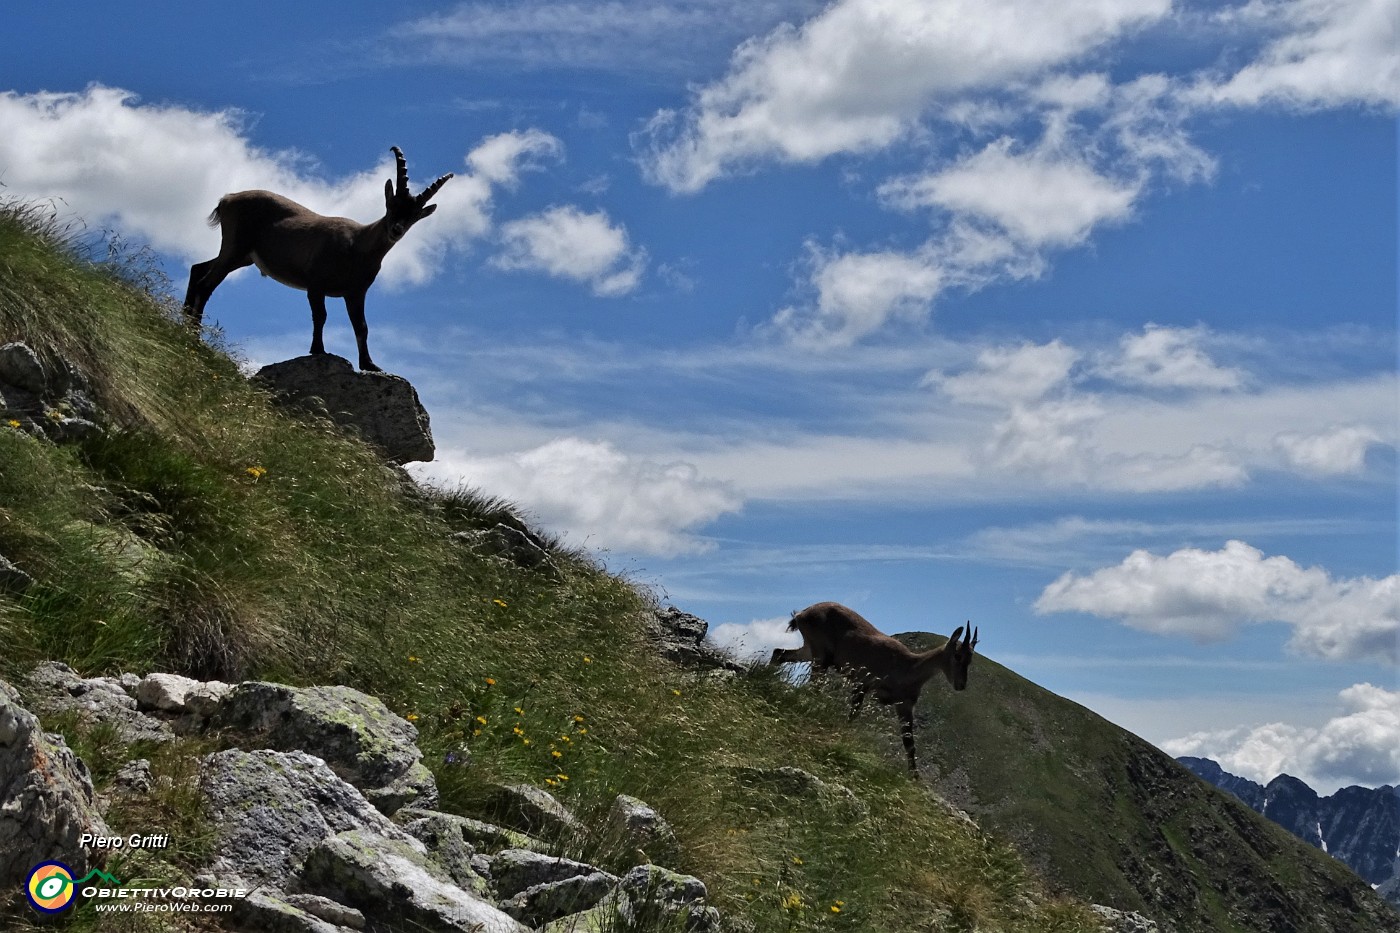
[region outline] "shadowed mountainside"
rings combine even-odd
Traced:
[[[1055,695],[983,656],[972,666],[967,692],[954,694],[941,682],[926,691],[917,709],[917,739],[929,782],[953,803],[966,809],[984,828],[1007,836],[1052,882],[1085,899],[1144,914],[1181,931],[1236,931],[1254,933],[1358,933],[1400,930],[1400,915],[1344,866],[1260,816],[1232,796],[1205,783],[1160,750],[1075,703]],[[920,650],[942,643],[942,636],[911,634],[899,638]]]

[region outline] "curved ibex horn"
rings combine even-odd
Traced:
[[[454,173],[449,173],[440,177],[426,188],[423,192],[416,196],[416,203],[420,206],[424,205],[447,181],[454,177]]]
[[[396,193],[401,196],[408,195],[408,178],[405,158],[401,150],[396,146],[392,146],[391,150],[395,156],[397,169],[397,180]]]

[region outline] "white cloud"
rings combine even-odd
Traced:
[[[709,637],[718,645],[739,659],[769,659],[774,648],[796,648],[803,642],[799,633],[788,631],[789,617],[755,619],[748,623],[722,623],[709,629]]]
[[[1275,34],[1254,60],[1226,79],[1201,79],[1188,95],[1193,102],[1254,107],[1273,103],[1310,108],[1359,104],[1395,107],[1400,104],[1400,20],[1392,0],[1254,0],[1223,15],[1226,23]]]
[[[586,213],[574,206],[555,206],[537,214],[511,221],[503,225],[500,232],[502,250],[492,261],[500,268],[519,271],[538,271],[556,277],[589,284],[595,294],[606,297],[620,296],[634,290],[639,283],[647,262],[645,249],[631,247],[625,227],[613,224],[604,211]]]
[[[369,221],[383,215],[383,182],[396,174],[392,157],[386,150],[372,169],[338,180],[319,178],[309,157],[293,151],[271,152],[252,145],[244,131],[244,115],[237,110],[203,111],[175,105],[142,103],[131,91],[94,85],[79,93],[0,93],[0,172],[9,193],[25,199],[55,199],[94,226],[109,225],[164,252],[190,259],[207,259],[218,251],[219,236],[204,221],[221,196],[229,192],[257,188],[273,189],[319,212]],[[433,199],[440,209],[399,244],[387,257],[381,278],[390,283],[422,283],[435,275],[449,249],[464,247],[490,230],[493,186],[510,185],[541,156],[558,153],[558,141],[536,129],[488,138],[465,158],[471,170],[452,179]],[[414,164],[412,146],[405,143],[415,188],[452,169]]]
[[[776,313],[769,328],[797,345],[814,349],[844,348],[882,328],[892,320],[919,321],[925,315],[928,304],[944,285],[945,275],[934,258],[891,251],[883,252],[830,254],[809,243],[810,284],[817,297],[810,306],[789,306]]]
[[[1112,178],[1097,172],[1079,154],[1044,151],[1016,152],[1014,140],[1005,137],[949,167],[929,174],[897,178],[882,185],[877,192],[886,203],[905,210],[936,207],[998,226],[1017,241],[1033,248],[1045,246],[1069,247],[1082,243],[1096,225],[1127,220],[1143,185],[1142,178]]]
[[[1012,347],[993,347],[982,350],[978,355],[975,368],[952,376],[933,371],[925,376],[922,385],[936,387],[949,397],[959,402],[996,405],[1039,400],[1054,390],[1068,384],[1071,369],[1081,356],[1077,350],[1057,339],[1043,345],[1026,343]]]
[[[1116,37],[1167,15],[1170,0],[1101,0],[1053,6],[1028,0],[839,0],[799,27],[784,26],[738,47],[725,77],[699,90],[687,111],[659,113],[648,129],[643,165],[651,179],[677,191],[695,192],[722,175],[766,161],[813,162],[838,153],[870,152],[908,136],[925,110],[938,100],[949,102],[967,92],[1030,78],[1073,60]]]
[[[473,174],[489,182],[512,189],[517,185],[521,172],[541,169],[543,160],[563,158],[563,145],[556,137],[537,129],[503,133],[487,138],[467,155],[466,164],[473,170]]]
[[[1370,447],[1381,442],[1381,436],[1368,426],[1348,425],[1313,434],[1285,432],[1276,436],[1275,445],[1289,465],[1303,472],[1322,476],[1358,473],[1364,466],[1366,453]]]
[[[692,535],[693,530],[741,507],[742,499],[729,484],[704,478],[693,465],[680,461],[660,463],[627,455],[611,444],[567,436],[521,452],[482,457],[448,454],[414,469],[418,474],[438,483],[466,483],[511,500],[531,512],[545,528],[566,534],[577,543],[605,549],[614,548],[631,553],[670,556],[707,550],[708,543]]]
[[[1175,756],[1187,755],[1212,758],[1230,772],[1264,784],[1283,772],[1298,777],[1325,794],[1336,786],[1400,784],[1400,693],[1364,682],[1342,690],[1338,696],[1347,712],[1333,717],[1319,727],[1303,727],[1275,721],[1257,726],[1197,732],[1161,743],[1162,749]]]
[[[1119,620],[1132,627],[1165,635],[1186,635],[1205,640],[1225,639],[1244,623],[1283,622],[1294,627],[1290,647],[1299,653],[1332,660],[1367,659],[1395,663],[1400,659],[1400,574],[1378,579],[1366,577],[1335,579],[1321,567],[1302,568],[1286,556],[1268,557],[1242,541],[1231,540],[1218,552],[1186,547],[1162,558],[1145,550],[1134,551],[1117,566],[1103,568],[1083,577],[1069,571],[1045,588],[1035,604],[1037,613],[1076,611]]]
[[[1141,334],[1126,334],[1121,338],[1117,355],[1103,355],[1098,367],[1099,374],[1119,382],[1156,388],[1211,389],[1225,390],[1241,387],[1246,379],[1242,370],[1218,365],[1198,346],[1208,333],[1204,327],[1182,328],[1167,327],[1149,323]]]

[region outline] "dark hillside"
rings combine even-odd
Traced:
[[[1268,821],[1231,796],[1205,783],[1158,749],[1082,707],[1041,688],[997,663],[979,656],[971,671],[967,692],[955,695],[942,682],[927,690],[919,706],[918,740],[933,785],[985,827],[1005,835],[1053,882],[1085,899],[1143,913],[1179,931],[1246,931],[1250,933],[1397,933],[1400,915],[1342,865]],[[900,636],[912,645],[933,646],[943,640],[937,635]]]

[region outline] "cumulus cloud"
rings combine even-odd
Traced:
[[[278,191],[318,212],[369,220],[383,215],[383,182],[395,176],[394,160],[386,150],[368,170],[335,181],[319,177],[310,158],[294,151],[272,152],[252,145],[245,132],[245,116],[237,110],[204,111],[176,105],[144,103],[131,91],[94,85],[81,92],[0,93],[0,163],[7,192],[26,199],[55,199],[93,225],[111,225],[161,251],[187,259],[206,259],[217,252],[219,237],[204,221],[221,196],[231,191],[260,188]],[[448,250],[465,246],[490,231],[493,188],[514,185],[520,174],[559,152],[559,141],[539,130],[529,130],[492,136],[466,155],[467,172],[459,174],[434,196],[440,210],[387,255],[382,276],[388,283],[423,283],[438,271]],[[429,167],[414,162],[411,147],[407,153],[416,188],[454,167]]]
[[[589,285],[596,295],[614,297],[629,293],[639,285],[647,260],[645,250],[631,247],[625,226],[613,224],[605,211],[587,213],[574,206],[556,206],[536,214],[503,224],[500,233],[502,248],[492,262],[502,269],[534,271]]]
[[[809,244],[810,284],[816,300],[807,305],[791,305],[778,312],[769,325],[770,331],[800,346],[818,350],[849,346],[895,320],[917,321],[924,316],[928,304],[944,285],[945,275],[934,258],[891,251],[833,254]]]
[[[1338,106],[1355,103],[1390,107],[1400,105],[1400,21],[1391,0],[1251,0],[1243,6],[1221,14],[1219,22],[1272,35],[1255,59],[1228,77],[1202,77],[1187,95],[1193,102],[1251,107],[1272,104],[1310,108]]]
[[[1256,726],[1198,732],[1161,743],[1164,750],[1175,756],[1188,755],[1215,759],[1228,771],[1264,784],[1283,772],[1300,778],[1324,794],[1339,786],[1400,784],[1400,693],[1364,682],[1341,690],[1339,697],[1345,711],[1317,728],[1274,722]]]
[[[676,191],[695,192],[724,174],[749,168],[761,161],[813,162],[838,153],[870,152],[909,136],[927,107],[971,91],[1027,79],[1074,60],[1117,36],[1167,15],[1170,0],[1107,0],[1086,4],[1049,5],[1023,0],[912,2],[905,0],[839,0],[799,27],[784,26],[738,47],[725,77],[699,90],[685,112],[660,112],[648,128],[643,164],[649,178]]]
[[[1068,571],[1044,589],[1034,606],[1037,613],[1081,612],[1118,620],[1132,627],[1164,635],[1185,635],[1206,641],[1228,638],[1243,624],[1280,621],[1294,627],[1289,647],[1297,653],[1332,660],[1372,660],[1393,663],[1400,659],[1400,575],[1335,579],[1321,567],[1303,568],[1286,556],[1265,557],[1261,550],[1233,539],[1216,552],[1186,547],[1164,557],[1137,549],[1116,566],[1103,568],[1084,576]]]
[[[954,400],[974,404],[1001,404],[1039,400],[1054,390],[1067,384],[1071,369],[1081,356],[1077,350],[1057,339],[1043,345],[1025,343],[1012,347],[991,347],[978,352],[975,368],[950,376],[934,370],[925,376],[922,385],[937,388]]]
[[[1219,366],[1199,345],[1209,332],[1202,326],[1187,328],[1166,327],[1148,323],[1141,334],[1127,334],[1122,337],[1116,354],[1102,356],[1097,370],[1101,375],[1122,383],[1156,388],[1209,389],[1225,390],[1239,388],[1244,382],[1244,373],[1238,369]]]
[[[711,640],[734,656],[746,660],[767,659],[774,648],[795,648],[802,644],[801,634],[788,631],[789,617],[778,617],[753,620],[747,623],[726,622],[712,627],[708,633]]]
[[[544,526],[595,548],[612,548],[631,553],[670,556],[707,550],[711,545],[693,534],[694,530],[727,513],[738,511],[743,501],[729,484],[704,478],[693,465],[679,461],[661,463],[632,456],[607,443],[567,436],[521,452],[485,457],[441,455],[434,462],[415,468],[419,474],[439,483],[465,483],[491,491],[528,509]]]
[[[1027,153],[1015,151],[1015,140],[1004,138],[936,173],[894,179],[880,186],[877,193],[885,203],[903,209],[938,208],[994,225],[1017,241],[1033,248],[1049,246],[1066,247],[1081,244],[1095,227],[1106,222],[1120,222],[1128,218],[1143,186],[1142,178],[1114,178],[1099,173],[1078,153],[1058,153],[1038,149]]]
[[[1381,442],[1381,437],[1375,430],[1363,425],[1346,425],[1318,433],[1307,434],[1284,432],[1275,437],[1275,445],[1287,464],[1303,472],[1321,476],[1352,474],[1360,471],[1364,466],[1366,454],[1370,447]]]

